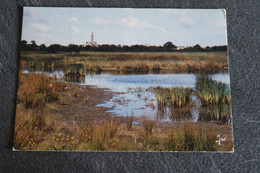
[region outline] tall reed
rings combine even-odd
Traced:
[[[169,90],[170,98],[170,102],[172,106],[177,107],[182,107],[188,105],[191,101],[191,94],[192,90],[187,88],[183,88],[175,87],[177,88],[172,88]]]
[[[225,84],[224,83],[215,81],[207,77],[198,77],[196,83],[196,93],[198,97],[203,105],[209,105],[213,104],[213,105],[230,103],[230,99],[231,97],[230,92],[230,88]]]
[[[156,100],[157,98],[158,109],[164,108],[168,105],[170,105],[173,107],[177,107],[182,108],[180,107],[186,106],[192,103],[191,94],[192,94],[192,90],[188,88],[172,87],[174,88],[164,88],[158,87],[152,90],[155,92]]]

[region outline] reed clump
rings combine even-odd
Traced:
[[[191,104],[192,102],[191,96],[192,92],[192,89],[186,88],[175,87],[171,88],[164,88],[158,87],[152,90],[156,93],[155,94],[158,106],[158,109],[164,108],[168,105],[170,105],[173,107],[178,107],[180,108]]]
[[[217,131],[211,127],[201,127],[192,123],[186,122],[184,122],[184,123],[178,126],[169,134],[168,141],[166,144],[166,147],[168,151],[216,151],[217,149],[216,147]]]
[[[206,77],[200,77],[196,82],[196,93],[198,97],[203,105],[213,105],[226,104],[230,104],[231,99],[230,88],[225,84],[221,82],[218,82]]]
[[[162,109],[165,108],[166,104],[167,106],[168,98],[168,94],[167,90],[161,88],[157,88],[153,91],[155,91],[156,100],[157,100],[158,109]]]
[[[174,107],[182,107],[188,105],[191,101],[191,96],[192,90],[188,88],[183,88],[175,87],[177,88],[173,88],[169,89],[170,100],[170,104]]]
[[[84,64],[69,64],[65,69],[65,75],[70,76],[80,76],[85,74],[85,69],[83,65]]]

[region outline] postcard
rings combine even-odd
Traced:
[[[24,7],[20,48],[18,83],[15,122],[14,150],[53,151],[133,151],[137,152],[182,151],[233,152],[233,143],[230,80],[227,46],[227,34],[225,10],[221,9],[205,9],[115,8],[72,8],[50,7]]]

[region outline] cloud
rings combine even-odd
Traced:
[[[169,14],[176,16],[186,16],[188,14],[188,10],[182,9],[163,9],[162,11],[164,12],[162,13]]]
[[[74,17],[72,17],[69,19],[69,23],[72,24],[73,23],[77,23],[78,22],[78,18]]]
[[[182,25],[190,27],[194,25],[195,23],[195,22],[191,16],[190,15],[190,10],[186,9],[163,9],[162,12],[166,14],[173,15]]]
[[[42,23],[32,23],[32,26],[35,30],[43,32],[47,32],[51,30],[51,28],[46,25]]]
[[[59,15],[58,13],[56,16],[56,19],[60,19],[61,17],[60,13]]]
[[[188,18],[187,16],[187,18],[183,17],[178,20],[184,25],[187,26],[191,26],[195,23],[192,18]]]
[[[43,16],[36,8],[30,7],[25,7],[24,9],[23,18],[23,22],[26,24],[32,22],[38,23],[42,23],[44,22],[43,17]]]
[[[110,20],[103,19],[100,17],[96,17],[98,18],[94,18],[96,19],[89,21],[95,24],[102,25],[106,25],[111,24],[114,22]]]
[[[96,19],[90,21],[93,23],[99,25],[105,25],[103,26],[111,25],[119,27],[126,29],[150,29],[157,30],[163,32],[168,32],[165,29],[148,23],[147,21],[141,21],[137,19],[132,17],[128,17],[118,18],[118,19],[114,21],[112,20],[102,19],[101,17],[97,17]]]
[[[80,34],[80,30],[75,26],[72,26],[71,29],[71,33],[72,35],[76,35]]]
[[[147,21],[141,21],[135,18],[131,17],[126,17],[118,19],[119,25],[120,25],[125,28],[128,29],[150,29],[157,30],[163,32],[168,32],[163,28],[159,27],[148,23]]]

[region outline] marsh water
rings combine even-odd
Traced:
[[[79,78],[64,78],[64,74],[63,70],[47,71],[23,69],[23,73],[44,73],[50,76],[54,76],[55,75],[62,78],[67,82],[75,82],[84,85],[88,85],[102,88],[106,88],[116,93],[108,102],[97,105],[112,108],[108,111],[115,116],[144,116],[147,118],[160,121],[172,121],[183,120],[183,119],[196,122],[199,121],[204,121],[221,120],[226,123],[229,120],[231,113],[229,106],[221,107],[201,107],[198,100],[195,95],[192,98],[195,104],[190,107],[178,109],[168,108],[160,111],[157,107],[157,103],[154,92],[150,89],[158,86],[163,88],[176,87],[195,88],[196,79],[199,74],[186,73],[180,74],[173,73],[153,74],[119,74],[111,73],[87,74]],[[207,76],[212,79],[229,85],[230,78],[228,73],[217,73],[215,74],[208,74]]]

